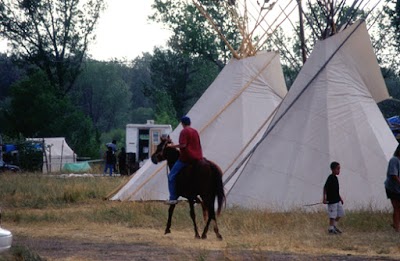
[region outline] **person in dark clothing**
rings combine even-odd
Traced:
[[[106,175],[108,168],[109,170],[109,175],[112,176],[113,171],[115,163],[115,155],[111,147],[108,147],[107,151],[106,152],[104,157],[105,161],[104,175],[105,173]]]
[[[339,234],[343,232],[339,229],[338,229],[336,225],[340,218],[344,216],[343,203],[344,203],[339,191],[339,182],[337,177],[340,173],[340,164],[337,162],[331,162],[330,166],[332,173],[328,177],[325,183],[323,191],[323,203],[328,204],[327,208],[329,217],[329,225],[328,234]]]
[[[114,138],[114,140],[112,140],[112,142],[106,144],[107,149],[108,148],[111,147],[115,158],[117,157],[117,142]],[[116,162],[117,164],[116,158],[114,161],[113,170],[115,174],[117,170]]]
[[[395,151],[393,157],[389,161],[387,169],[386,177],[385,184],[384,182],[387,198],[391,201],[393,209],[393,222],[392,226],[396,232],[400,232],[400,146],[399,144]]]
[[[126,152],[124,147],[122,147],[120,153],[119,152],[118,157],[119,173],[122,175],[127,175],[127,171],[126,156]]]
[[[113,153],[116,153],[117,149],[117,144],[116,146],[117,141],[116,140],[112,140],[112,141],[111,143],[107,143],[106,146],[107,148],[110,147],[112,148]]]

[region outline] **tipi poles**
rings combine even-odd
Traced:
[[[62,167],[63,155],[64,143],[64,139],[62,142],[61,151],[60,166],[60,173],[62,171]]]
[[[307,57],[305,47],[304,29],[303,17],[302,10],[302,0],[297,0],[298,4],[299,14],[300,32],[299,32],[301,47],[302,54],[302,58],[303,64],[305,64]]]
[[[269,33],[266,30],[261,37],[260,37],[255,45],[256,46],[257,46],[259,50],[260,48],[260,43],[264,37],[265,36]],[[270,29],[279,18],[282,13],[281,12],[269,26]],[[291,2],[291,1],[285,6],[284,10],[286,10],[287,9]],[[263,40],[263,43],[268,40],[268,38],[265,40]],[[281,24],[284,20],[283,20],[277,27]]]
[[[257,46],[259,46],[257,50],[258,52],[262,47],[268,40],[268,38],[264,40],[260,46],[257,41]],[[294,11],[296,7],[294,7],[289,13],[287,16],[288,16]],[[282,20],[276,27],[276,28],[280,26],[285,20]],[[265,34],[259,39],[259,41],[263,38]],[[275,21],[272,23],[275,23],[276,19]],[[283,11],[284,13],[284,10]]]
[[[194,0],[192,0],[192,1],[197,8],[201,13],[210,23],[214,29],[218,34],[223,41],[224,41],[228,48],[231,52],[234,58],[238,59],[240,58],[236,51],[234,49],[229,43],[227,40],[218,28],[211,17],[209,15],[204,9],[201,5],[200,5]]]

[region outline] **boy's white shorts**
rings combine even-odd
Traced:
[[[338,217],[343,217],[344,215],[344,210],[341,202],[337,202],[339,203],[330,204],[329,203],[327,208],[328,214],[330,219],[334,219]]]

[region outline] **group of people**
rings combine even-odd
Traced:
[[[112,176],[114,172],[115,174],[117,171],[117,158],[118,160],[118,169],[120,174],[123,175],[127,175],[127,174],[126,152],[124,147],[123,146],[117,156],[117,150],[116,140],[114,140],[110,143],[106,144],[107,149],[104,155],[105,165],[104,171],[104,175],[106,175],[108,170],[109,172],[109,176]]]

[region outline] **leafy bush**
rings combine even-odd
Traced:
[[[25,142],[21,142],[17,145],[19,153],[19,157],[18,164],[22,170],[26,171],[35,172],[40,172],[42,171],[43,163],[43,155],[42,144],[38,143],[34,143],[27,141]]]

